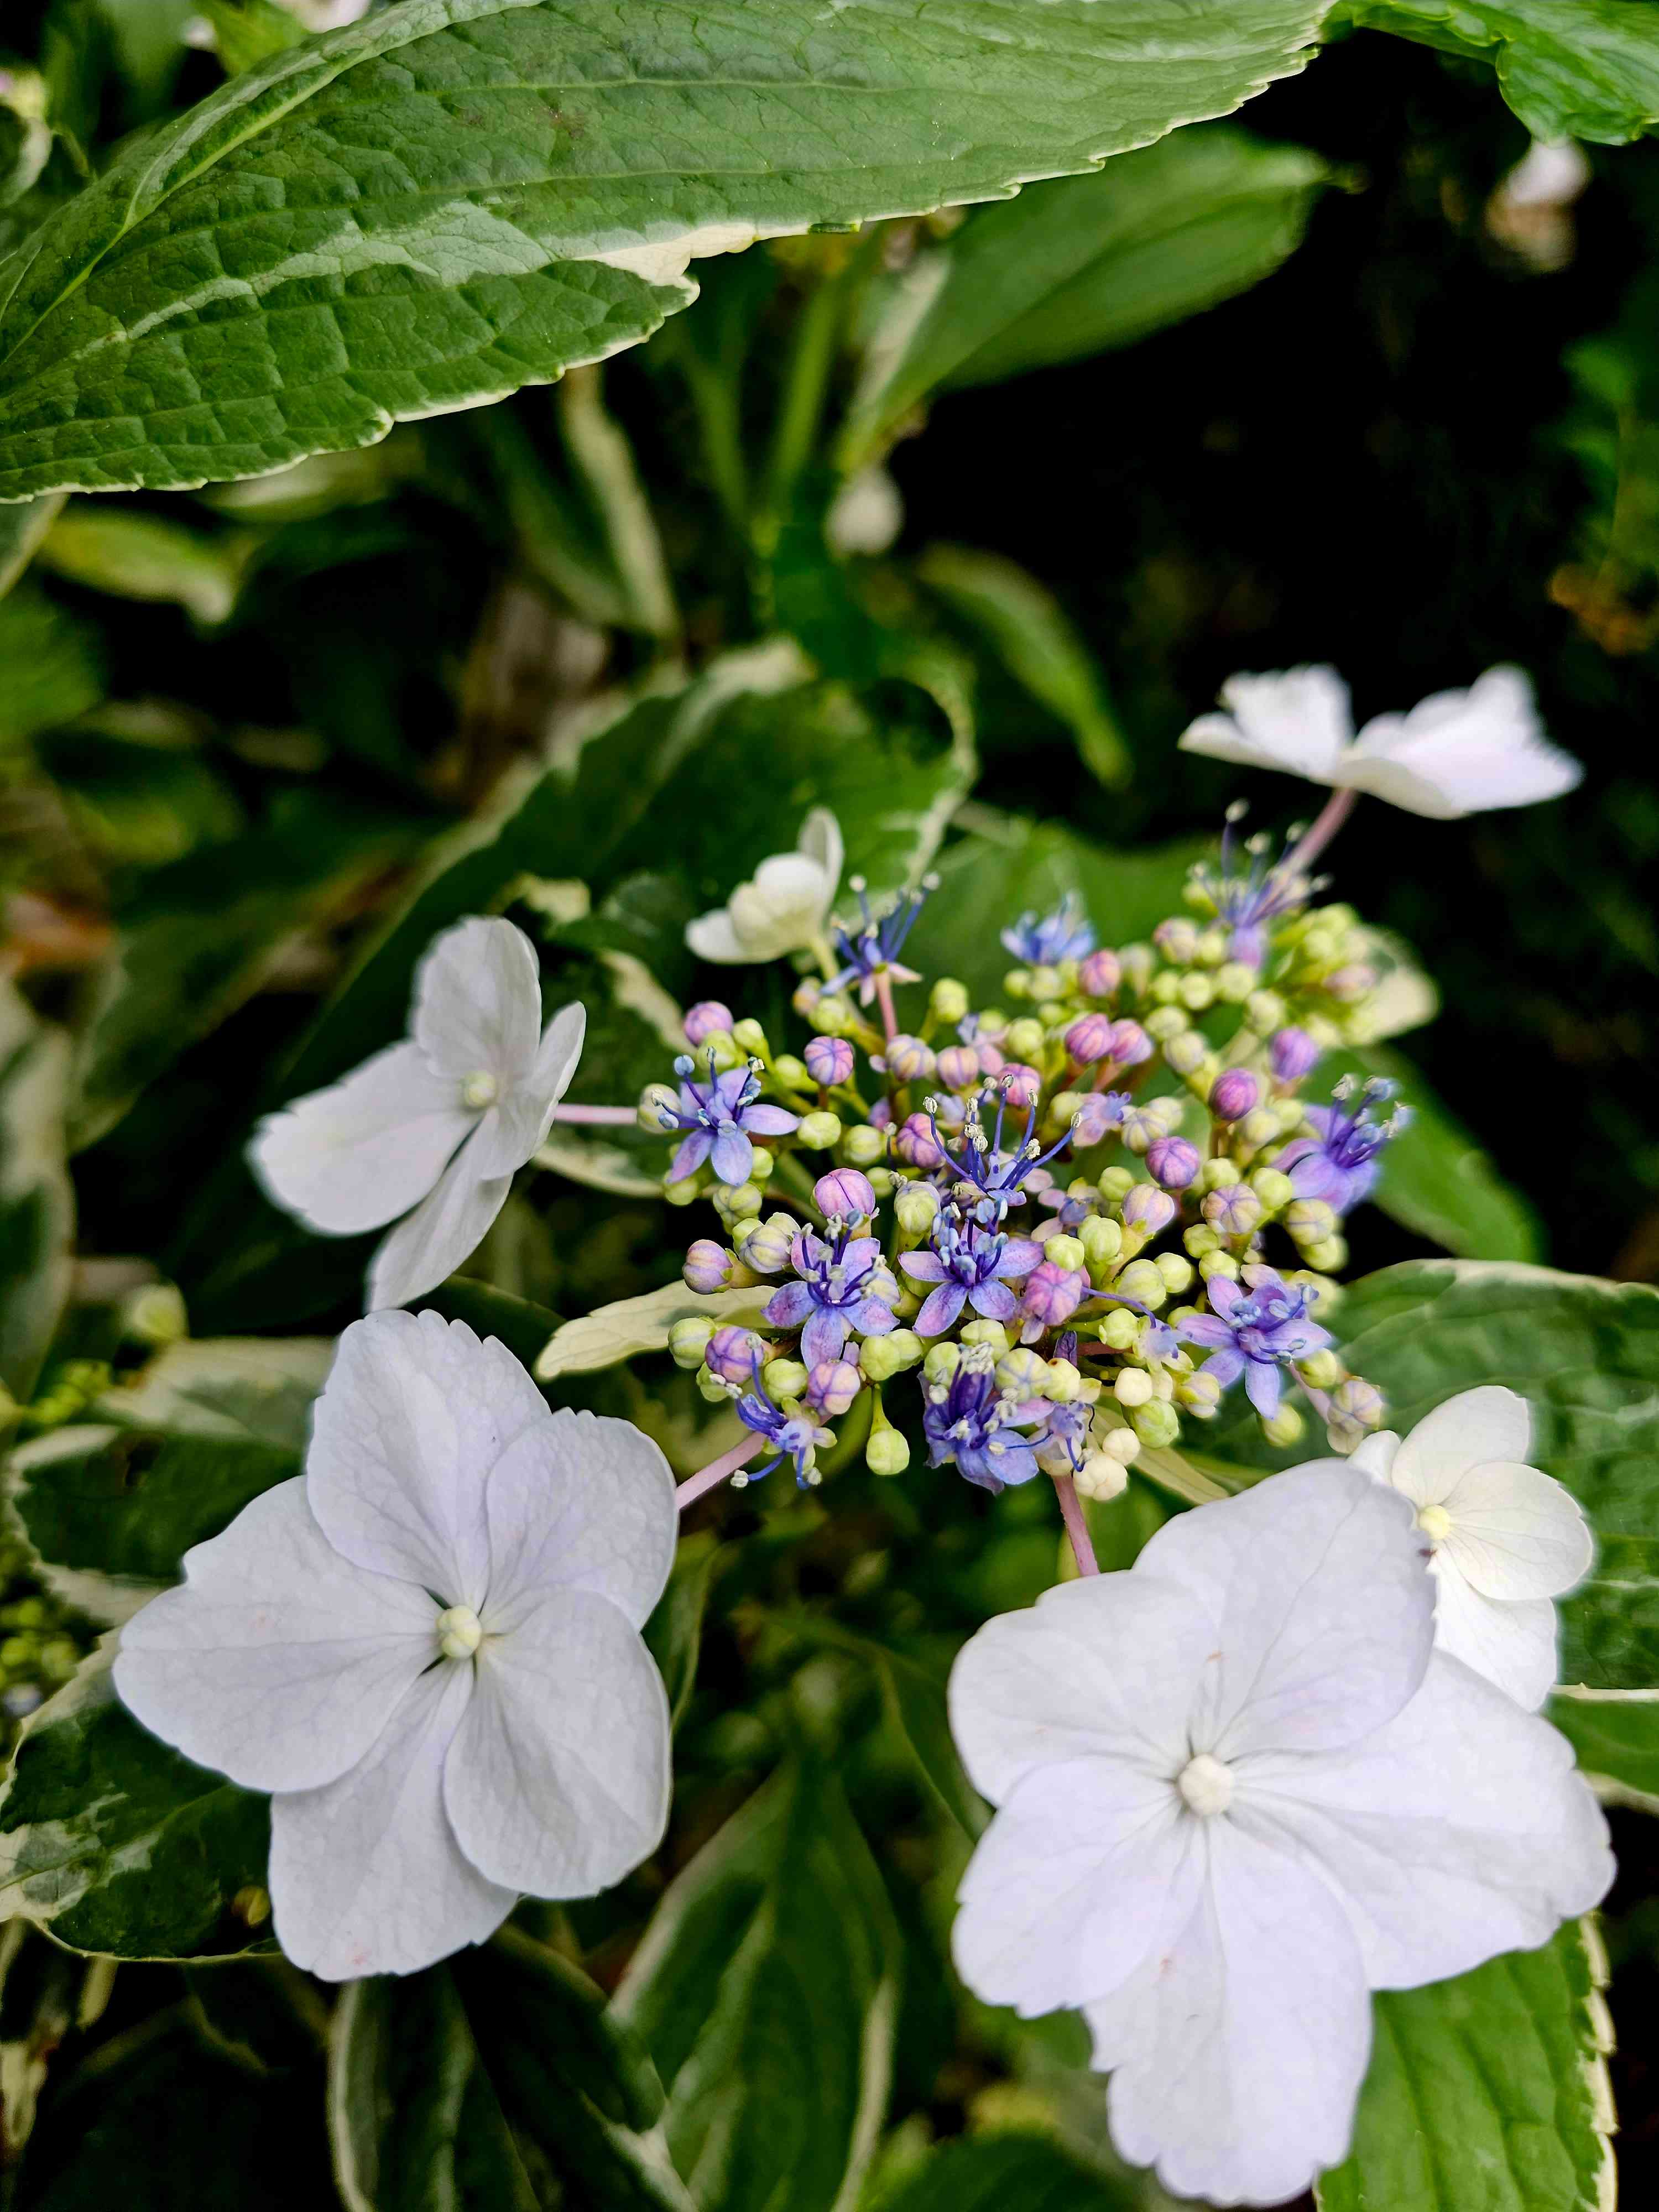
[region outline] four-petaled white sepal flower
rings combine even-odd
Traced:
[[[670,1784],[668,1707],[661,1679],[638,1633],[665,1583],[678,1535],[673,1480],[659,1450],[626,1421],[550,1410],[505,1347],[429,1312],[376,1314],[347,1329],[316,1411],[306,1472],[255,1498],[223,1534],[185,1554],[184,1583],[153,1601],[123,1628],[114,1684],[141,1723],[193,1759],[272,1796],[270,1883],[276,1936],[293,1962],[329,1980],[414,1971],[492,1933],[523,1893],[558,1899],[589,1896],[616,1882],[653,1850],[665,1827]]]
[[[1235,674],[1219,694],[1226,713],[1210,713],[1195,720],[1180,739],[1181,749],[1249,766],[1285,771],[1327,786],[1370,793],[1415,814],[1441,819],[1547,800],[1575,787],[1583,773],[1578,762],[1548,742],[1538,718],[1529,678],[1516,666],[1495,666],[1468,690],[1432,694],[1408,713],[1379,714],[1354,734],[1348,687],[1333,667],[1314,665],[1270,674]]]
[[[1387,1431],[1365,1438],[1350,1462],[1401,1493],[1416,1510],[1419,1530],[1433,1548],[1430,1568],[1437,1583],[1436,1641],[1530,1710],[1540,1707],[1557,1678],[1557,1622],[1553,1601],[1579,1581],[1593,1564],[1594,1540],[1577,1504],[1559,1482],[1526,1462],[1531,1443],[1531,1413],[1525,1401],[1502,1386],[1484,1386],[1457,1395],[1431,1413],[1404,1438]]]
[[[703,961],[728,964],[763,963],[799,949],[815,949],[822,942],[840,879],[843,859],[842,838],[836,816],[828,808],[816,807],[804,818],[794,853],[774,854],[762,860],[752,878],[737,886],[725,906],[697,917],[685,927],[689,948]]]
[[[1077,2006],[1089,2023],[1118,2149],[1176,2194],[1224,2204],[1279,2204],[1345,2154],[1370,2049],[1370,1990],[1412,1987],[1462,1973],[1498,1953],[1534,1947],[1602,1896],[1613,1875],[1604,1820],[1563,1736],[1433,1644],[1433,1583],[1406,1501],[1339,1461],[1325,1461],[1266,1480],[1242,1496],[1180,1515],[1152,1537],[1133,1569],[1056,1587],[1030,1610],[994,1619],[966,1644],[950,1680],[951,1723],[971,1780],[999,1808],[961,1884],[953,1949],[963,1981],[981,1997],[1030,2015]]]
[[[472,1253],[506,1202],[513,1176],[543,1145],[580,1054],[586,1012],[579,1003],[559,1009],[543,1030],[538,963],[529,939],[506,920],[471,917],[437,936],[416,971],[409,1038],[376,1054],[340,1082],[301,1097],[261,1121],[248,1149],[252,1168],[271,1200],[320,1234],[349,1235],[398,1223],[377,1249],[368,1273],[368,1310],[403,1304],[433,1290]]]

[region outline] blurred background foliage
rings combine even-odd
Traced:
[[[109,1399],[173,1329],[162,1285],[178,1283],[196,1334],[336,1330],[355,1314],[362,1248],[317,1246],[262,1207],[239,1155],[260,1103],[336,1074],[400,1019],[413,954],[451,914],[505,904],[594,1019],[577,1097],[617,1098],[662,1072],[674,998],[722,985],[684,953],[682,929],[827,799],[874,880],[895,884],[937,843],[944,884],[915,940],[933,968],[996,981],[993,921],[1079,882],[1109,943],[1148,931],[1240,780],[1174,747],[1232,672],[1332,660],[1366,716],[1520,659],[1586,781],[1558,805],[1442,825],[1367,806],[1336,854],[1341,896],[1423,956],[1445,1008],[1397,1052],[1431,1142],[1352,1229],[1356,1271],[1443,1250],[1659,1281],[1659,1127],[1654,1118],[1659,797],[1648,741],[1659,698],[1659,146],[1585,149],[1585,176],[1531,201],[1505,185],[1529,144],[1482,64],[1360,31],[1247,111],[1006,204],[699,264],[702,297],[643,348],[487,410],[398,428],[380,446],[187,495],[51,499],[0,510],[0,810],[7,1265],[58,1249],[71,1193],[61,1166],[16,1184],[45,1118],[68,1110],[79,1255],[67,1320],[27,1306],[0,1352],[37,1439]],[[767,2145],[794,2114],[795,2206],[846,2211],[890,2086],[892,2125],[856,2199],[866,2212],[1159,2203],[1115,2169],[1069,2021],[1018,2025],[964,1998],[945,1957],[950,1892],[979,1819],[938,1722],[938,1678],[960,1636],[1055,1577],[1051,1500],[953,1493],[942,1522],[850,1460],[825,1502],[757,1497],[690,1540],[653,1632],[681,1716],[676,1826],[664,1859],[592,1906],[520,1913],[522,1951],[353,1999],[331,2027],[333,2167],[348,2205],[683,2203],[653,2166],[657,2102],[619,2035],[650,2044],[678,2172],[721,2211],[769,2201],[772,2168],[733,2169],[728,2133]],[[326,2186],[319,1996],[272,1956],[237,1967],[88,1965],[14,1923],[0,1940],[4,2202],[26,2208],[318,2202]],[[293,34],[276,0],[8,0],[0,39],[0,251],[138,132]],[[625,1138],[514,1198],[455,1301],[517,1298],[529,1357],[550,1322],[671,1279],[682,1225],[653,1193],[657,1153]],[[1630,2201],[1658,2175],[1653,1824],[1626,1814],[1613,1930]],[[43,1589],[13,1539],[0,1644],[13,1715],[72,1673],[100,1614],[79,1584]],[[567,1382],[564,1395],[628,1413],[695,1465],[708,1413],[663,1362]],[[255,1885],[206,1899],[188,1952],[262,1943]],[[1169,1504],[1143,1484],[1096,1529],[1104,1565],[1127,1564]],[[1282,828],[1304,794],[1255,778],[1254,820]],[[574,1960],[620,1999],[603,2034],[586,2014]],[[121,1495],[129,1462],[103,1455],[88,1495]],[[417,2158],[385,2114],[428,2112]],[[536,2076],[550,2038],[574,2071]]]

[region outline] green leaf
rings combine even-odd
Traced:
[[[1049,2136],[1008,2132],[990,2133],[957,2139],[927,2154],[893,2186],[881,2189],[861,2206],[861,2212],[1127,2212],[1137,2200],[1124,2188],[1079,2163]]]
[[[1099,942],[1115,947],[1147,936],[1160,920],[1182,911],[1182,894],[1188,866],[1210,849],[1207,841],[1186,841],[1164,847],[1123,853],[1083,838],[1055,822],[1036,823],[974,805],[972,833],[945,848],[933,866],[940,879],[908,939],[906,962],[925,974],[953,975],[967,986],[972,1005],[987,1006],[1000,1000],[1003,976],[1015,963],[999,936],[1025,909],[1048,910],[1068,890],[1080,896],[1095,925]]]
[[[39,1020],[9,980],[0,976],[0,1387],[18,1400],[28,1398],[50,1344],[70,1285],[75,1202],[64,1158],[61,1127],[70,1050],[66,1034]],[[8,1410],[0,1401],[0,1428]]]
[[[0,692],[0,748],[13,745],[41,732],[71,721],[97,704],[104,696],[102,656],[91,628],[63,611],[36,589],[31,582],[0,599],[0,666],[6,673]],[[0,507],[0,517],[13,511]]]
[[[672,1725],[677,1728],[690,1701],[695,1684],[705,1613],[720,1551],[718,1540],[710,1529],[680,1539],[669,1581],[642,1633],[665,1685]]]
[[[314,1337],[275,1340],[268,1339],[186,1340],[167,1346],[132,1380],[106,1392],[95,1404],[98,1415],[130,1429],[164,1430],[204,1439],[259,1443],[291,1454],[301,1454],[308,1438],[311,1408],[327,1376],[336,1347],[331,1338]]]
[[[241,565],[237,549],[224,536],[214,537],[166,517],[76,501],[61,514],[43,539],[37,557],[40,567],[92,589],[130,599],[177,603],[206,626],[223,623],[234,605]]]
[[[609,1367],[645,1353],[665,1352],[673,1322],[683,1318],[704,1316],[720,1325],[750,1326],[757,1322],[775,1286],[765,1284],[705,1294],[692,1291],[677,1281],[653,1291],[599,1307],[589,1314],[560,1324],[534,1364],[537,1378],[544,1384],[560,1376]]]
[[[269,1899],[264,1889],[269,1840],[268,1801],[195,1765],[144,1731],[116,1698],[110,1674],[113,1638],[107,1638],[75,1678],[27,1720],[0,1802],[0,1915],[19,1913],[49,1926],[54,1937],[74,1948],[131,1959],[225,1957],[268,1939]]]
[[[1550,1702],[1547,1717],[1572,1741],[1582,1771],[1593,1779],[1604,1800],[1659,1812],[1659,1689],[1602,1692],[1574,1688],[1558,1692]]]
[[[227,73],[233,75],[300,43],[307,34],[301,20],[274,0],[202,0],[202,12],[213,30],[215,48]]]
[[[360,1981],[348,1988],[333,2020],[328,2114],[340,2190],[349,2212],[423,2212],[438,2204],[457,2212],[537,2212],[551,2181],[564,2201],[603,2212],[691,2212],[690,2204],[648,2130],[661,2113],[662,2092],[648,2058],[591,1981],[555,1952],[510,1926],[485,1948],[404,1979]]]
[[[76,1097],[70,1115],[71,1145],[79,1150],[109,1131],[140,1092],[188,1046],[217,1025],[258,988],[285,938],[322,920],[369,878],[413,848],[417,833],[407,817],[308,793],[292,795],[265,825],[241,837],[205,846],[155,873],[122,917],[122,931],[100,981],[76,1058]]]
[[[650,2046],[669,2093],[668,2143],[702,2212],[754,2212],[787,2203],[790,2212],[829,2212],[853,2203],[886,2106],[896,2011],[898,1936],[879,1874],[834,1777],[812,1765],[794,1765],[775,1776],[700,1852],[666,1892],[617,1993],[617,2007]]]
[[[931,392],[994,383],[1030,370],[1122,346],[1243,290],[1274,270],[1299,244],[1315,192],[1329,174],[1316,155],[1221,127],[1188,132],[1115,160],[1102,172],[1045,185],[972,216],[958,234],[896,284],[888,313],[873,334],[866,379],[853,404],[841,458],[848,467],[864,463]]]
[[[978,632],[1016,680],[1074,733],[1084,763],[1100,782],[1115,789],[1129,781],[1132,763],[1097,664],[1052,594],[1028,572],[1002,556],[966,547],[935,544],[917,562],[917,574],[924,583]]]
[[[1649,0],[1346,0],[1340,12],[1357,26],[1399,34],[1449,53],[1494,63],[1504,98],[1534,137],[1547,140],[1573,137],[1615,145],[1636,137],[1659,123],[1659,21]]]
[[[0,599],[6,597],[27,567],[64,503],[64,495],[55,495],[0,507]]]
[[[1189,120],[1224,112],[1301,64],[1324,9],[1314,0],[1054,0],[1036,9],[993,0],[857,0],[826,12],[816,1],[662,0],[645,15],[614,0],[409,0],[261,63],[119,158],[0,271],[0,500],[57,489],[177,488],[268,471],[310,453],[372,443],[394,422],[472,405],[638,342],[696,295],[683,276],[689,258],[772,236],[1007,194],[1022,178],[1079,171]],[[285,187],[274,205],[263,184],[276,173]]]
[[[1659,1685],[1659,1543],[1651,1535],[1659,1488],[1659,1290],[1518,1266],[1418,1260],[1366,1277],[1346,1291],[1336,1318],[1349,1365],[1386,1392],[1389,1425],[1404,1433],[1445,1398],[1480,1384],[1503,1383],[1527,1398],[1534,1412],[1533,1462],[1572,1490],[1597,1533],[1600,1556],[1591,1578],[1563,1603],[1563,1680],[1607,1690]]]
[[[1416,1990],[1382,1992],[1374,1998],[1374,2048],[1347,2160],[1322,2177],[1316,2194],[1322,2212],[1596,2212],[1613,2203],[1613,2106],[1604,2061],[1612,2037],[1600,1989],[1606,1973],[1592,1926],[1567,1924],[1541,1949],[1503,1956],[1462,1978]]]
[[[1527,1201],[1503,1180],[1475,1139],[1438,1099],[1420,1072],[1406,1058],[1381,1046],[1335,1048],[1319,1063],[1320,1088],[1345,1075],[1385,1078],[1398,1084],[1401,1103],[1410,1108],[1411,1120],[1382,1154],[1382,1176],[1371,1200],[1395,1220],[1459,1257],[1495,1261],[1531,1261],[1540,1255],[1538,1222]]]

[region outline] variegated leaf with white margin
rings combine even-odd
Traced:
[[[1319,0],[409,0],[271,57],[130,149],[0,267],[0,500],[61,489],[179,488],[272,471],[311,453],[373,443],[396,422],[475,405],[636,343],[695,296],[688,261],[775,236],[1006,195],[1024,179],[1080,172],[1186,122],[1227,112],[1304,63],[1326,4]]]
[[[704,1317],[719,1325],[755,1326],[775,1287],[767,1284],[702,1295],[676,1282],[653,1292],[611,1304],[561,1326],[553,1334],[535,1365],[538,1379],[544,1383],[562,1375],[606,1368],[641,1354],[665,1351],[672,1325],[683,1318]]]

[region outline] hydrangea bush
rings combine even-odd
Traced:
[[[1632,138],[1651,122],[1659,36],[1627,0],[1494,9],[1239,0],[619,7],[592,0],[216,0],[186,27],[52,2],[0,58],[0,740],[27,853],[8,884],[0,1000],[0,1344],[7,1524],[0,1607],[0,2172],[17,2208],[341,2203],[349,2212],[934,2212],[947,2204],[1157,2212],[1176,2199],[1357,2212],[1613,2202],[1604,1899],[1659,1796],[1659,1291],[1540,1267],[1534,1220],[1396,1038],[1472,1020],[1455,945],[1396,935],[1352,880],[1419,887],[1562,832],[1583,776],[1576,726],[1517,629],[1419,702],[1360,716],[1332,666],[1261,667],[1118,710],[1058,602],[1000,554],[908,541],[891,459],[952,392],[1125,345],[1253,286],[1294,252],[1327,165],[1217,119],[1364,29],[1498,66],[1519,143],[1485,220],[1496,252],[1558,252],[1583,176],[1561,142]],[[1145,835],[1175,791],[1198,837]]]

